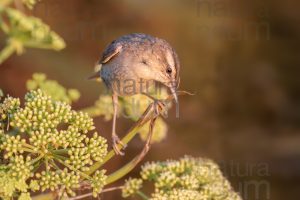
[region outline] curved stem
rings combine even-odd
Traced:
[[[91,192],[89,193],[88,193],[74,197],[69,198],[69,200],[77,200],[89,197],[93,195],[93,193]],[[124,186],[119,186],[117,187],[113,187],[104,189],[100,192],[103,193],[113,191],[122,189],[123,187]]]
[[[137,194],[144,200],[149,200],[149,198],[146,194],[141,191],[138,191]]]
[[[128,132],[124,138],[123,136],[122,143],[124,144],[128,144],[138,132],[138,129],[150,120],[151,120],[151,115],[152,117],[154,112],[153,105],[154,104],[150,104],[147,109],[142,116],[133,126]],[[104,159],[105,160],[101,162],[97,162],[89,168],[91,169],[85,173],[89,175],[93,173],[103,165],[115,155],[115,154],[114,150],[111,150]],[[120,143],[118,147],[121,148],[121,147]]]
[[[34,153],[40,153],[31,149],[25,148],[24,147],[21,149],[27,152]]]
[[[63,160],[63,161],[67,159],[68,158],[61,155],[56,154],[52,154],[53,157],[57,159]]]
[[[44,157],[44,154],[40,154],[38,157],[32,160],[31,161],[32,164],[36,163],[38,161]]]
[[[69,149],[59,149],[55,150],[51,150],[52,153],[59,154],[67,154]]]
[[[34,146],[31,145],[27,143],[24,143],[21,145],[30,149],[34,149]]]
[[[115,172],[109,175],[106,181],[106,185],[116,181],[120,179],[126,175],[133,169],[137,166],[137,165],[145,156],[148,152],[150,148],[152,135],[153,133],[153,129],[157,116],[156,116],[152,119],[151,120],[149,128],[149,132],[148,135],[147,140],[141,153],[137,156],[131,161],[121,168]]]

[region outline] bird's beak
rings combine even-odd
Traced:
[[[176,92],[176,88],[174,87],[170,87],[171,92],[174,98],[176,105],[178,102],[178,97]]]
[[[100,76],[99,71],[96,72],[87,78],[89,80],[97,79],[101,77]]]
[[[179,105],[178,96],[176,90],[178,88],[174,87],[170,87],[171,92],[174,98],[174,100],[176,104],[176,118],[179,118]]]

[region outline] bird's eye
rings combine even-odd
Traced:
[[[166,71],[169,75],[170,74],[172,73],[172,68],[168,67]]]
[[[145,65],[148,65],[147,61],[144,59],[142,59],[141,63]]]

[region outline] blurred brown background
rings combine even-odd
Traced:
[[[65,39],[68,47],[61,52],[29,49],[23,56],[14,56],[0,66],[0,88],[13,96],[22,96],[26,93],[25,82],[35,72],[45,72],[50,79],[56,79],[66,87],[77,88],[81,91],[82,98],[75,106],[80,108],[93,104],[103,89],[99,83],[86,81],[86,77],[93,71],[94,65],[106,45],[118,36],[134,32],[143,32],[164,38],[172,44],[178,52],[182,66],[181,77],[181,88],[192,92],[197,95],[181,97],[181,107],[180,120],[171,115],[167,120],[169,127],[168,138],[162,142],[154,145],[145,160],[164,160],[168,158],[177,158],[186,154],[211,158],[219,162],[236,190],[240,191],[245,200],[265,200],[300,199],[300,88],[299,79],[300,49],[299,2],[284,1],[190,0],[150,0],[43,0],[31,14],[40,17]],[[138,137],[129,145],[126,156],[112,161],[107,167],[111,170],[118,168],[137,153],[143,147]],[[110,122],[104,122],[102,118],[96,118],[97,129],[109,139]],[[130,126],[130,122],[119,118],[118,123],[119,135]],[[120,192],[103,195],[104,199],[120,199]],[[1,38],[1,47],[5,41]],[[138,173],[138,169],[130,175]]]

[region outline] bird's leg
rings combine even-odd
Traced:
[[[112,97],[114,113],[113,116],[112,133],[112,145],[114,150],[117,155],[124,155],[124,153],[119,149],[118,145],[120,144],[124,150],[126,147],[127,146],[123,144],[116,133],[116,119],[118,111],[118,96],[115,94],[114,93]]]
[[[151,145],[151,141],[153,133],[153,129],[155,124],[155,122],[158,116],[153,117],[150,121],[149,130],[146,141],[144,145],[143,149],[140,154],[136,157],[136,159],[134,163],[136,163],[133,165],[137,165],[146,155],[150,149]]]

